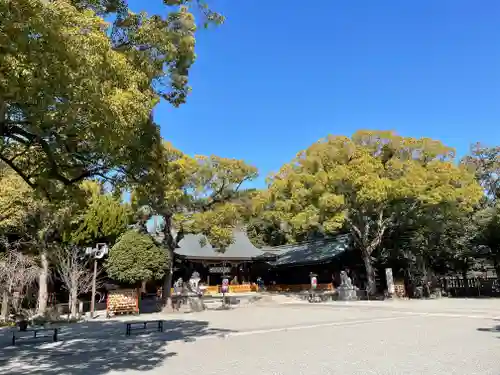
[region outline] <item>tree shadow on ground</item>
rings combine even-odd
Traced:
[[[488,328],[479,328],[476,330],[483,332],[492,332],[496,333],[496,332],[500,333],[500,325],[498,325]]]
[[[491,327],[485,327],[477,328],[477,331],[483,332],[500,333],[500,324],[499,326],[498,324]],[[499,322],[500,320],[498,319],[494,319],[494,321]],[[500,337],[500,336],[498,337],[499,339]]]
[[[15,347],[11,345],[12,329],[0,329],[0,374],[11,375],[61,375],[65,374],[78,375],[96,375],[105,374],[111,371],[124,371],[128,370],[147,371],[161,366],[164,361],[177,354],[169,351],[167,343],[174,340],[193,341],[200,337],[212,335],[226,335],[230,330],[210,328],[208,322],[204,321],[180,320],[169,320],[163,322],[164,332],[158,332],[156,324],[151,324],[147,331],[132,332],[131,336],[125,336],[126,325],[124,321],[114,321],[100,322],[94,321],[78,324],[74,324],[61,327],[58,343],[49,342],[50,339],[41,339],[34,341],[17,342]]]

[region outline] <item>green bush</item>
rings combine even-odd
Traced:
[[[157,280],[163,277],[170,261],[168,257],[167,252],[156,245],[150,236],[132,230],[127,232],[121,236],[119,240],[111,249],[107,260],[105,266],[108,276],[118,281],[131,284],[135,284],[144,280]]]

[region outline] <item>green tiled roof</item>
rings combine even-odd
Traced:
[[[222,251],[219,249],[211,247],[213,246],[207,241],[205,241],[205,245],[201,246],[200,240],[204,237],[202,235],[188,234],[179,242],[179,247],[174,251],[178,255],[190,259],[225,260],[251,260],[263,255],[264,251],[259,249],[252,244],[244,231],[234,231],[234,242],[226,249]]]
[[[311,241],[295,244],[280,246],[271,248],[263,249],[266,253],[275,253],[278,258],[274,261],[270,263],[275,266],[325,262],[334,258],[348,249],[350,242],[350,235],[340,235],[336,237]]]
[[[234,242],[226,249],[222,251],[219,249],[212,247],[208,241],[200,241],[203,237],[202,235],[188,234],[180,241],[175,253],[180,256],[189,259],[221,261],[240,261],[263,260],[274,266],[302,264],[323,262],[332,259],[347,249],[350,242],[350,235],[345,235],[295,244],[273,247],[269,247],[260,249],[254,246],[248,238],[245,232],[237,230],[234,233]],[[200,243],[205,242],[204,247]]]

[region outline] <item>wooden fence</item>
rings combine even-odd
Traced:
[[[465,282],[463,278],[455,277],[446,277],[441,280],[442,289],[451,296],[460,297],[500,297],[500,282],[496,277],[480,278],[468,278]]]

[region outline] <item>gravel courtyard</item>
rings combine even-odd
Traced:
[[[200,375],[333,374],[353,375],[384,374],[421,374],[500,375],[500,300],[455,300],[443,299],[434,301],[367,302],[311,304],[299,302],[258,304],[226,311],[211,311],[195,314],[149,315],[147,319],[165,319],[165,333],[154,332],[126,337],[124,324],[121,320],[95,321],[62,329],[60,342],[40,344],[21,344],[15,347],[8,346],[9,333],[5,330],[0,331],[0,374],[24,375],[43,374],[131,375],[136,374]],[[137,317],[121,319],[137,320]]]

